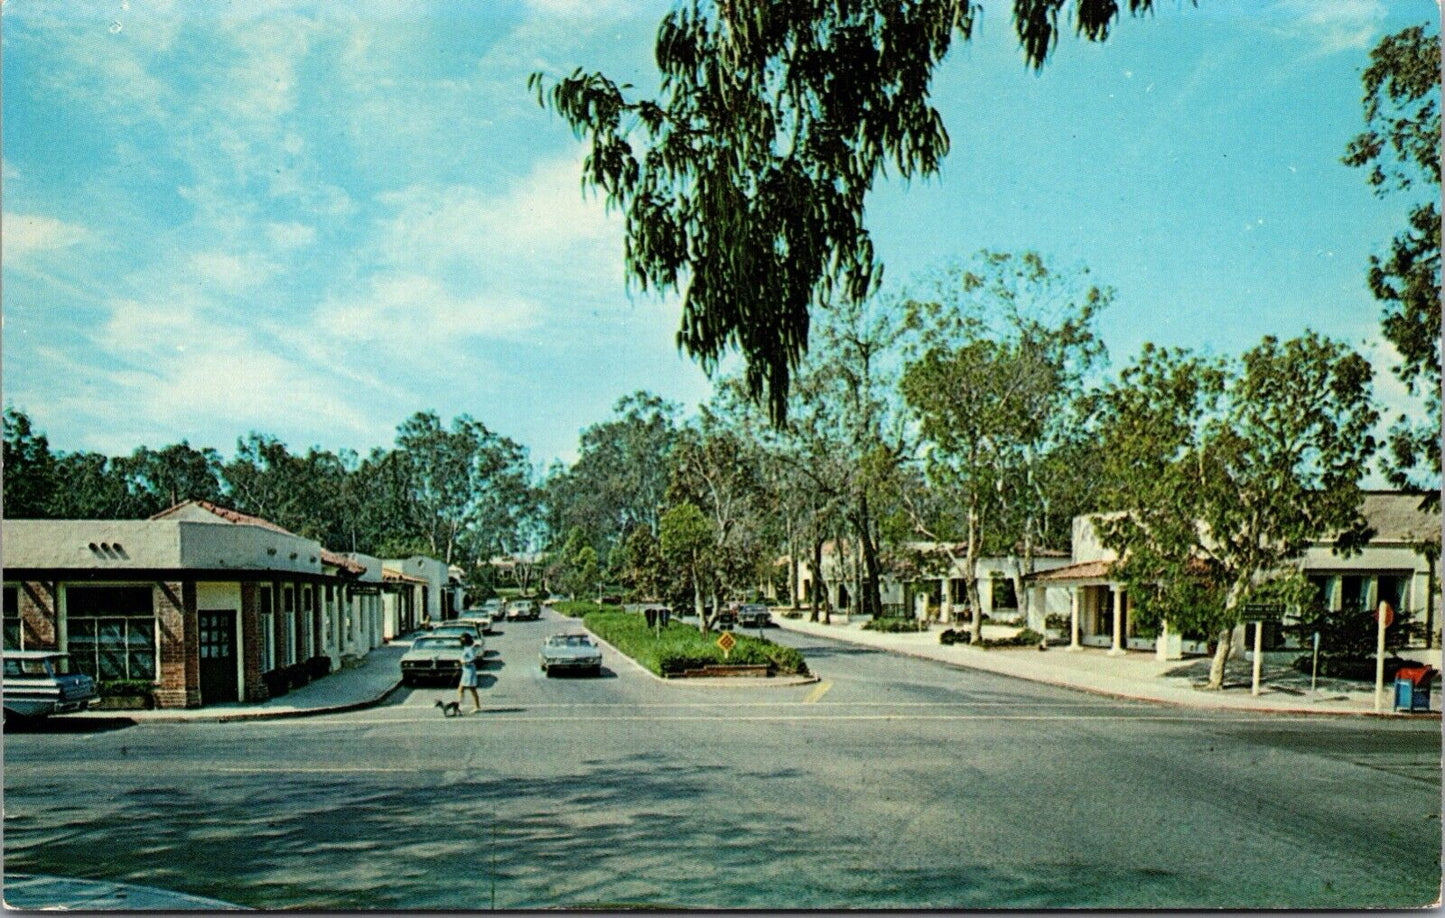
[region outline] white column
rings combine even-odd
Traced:
[[[1107,653],[1112,656],[1121,655],[1125,652],[1123,646],[1123,613],[1124,591],[1120,586],[1114,590],[1113,599],[1113,622],[1112,647]]]
[[[1077,652],[1083,649],[1080,640],[1080,591],[1083,587],[1075,586],[1070,588],[1071,610],[1071,640],[1067,650]]]

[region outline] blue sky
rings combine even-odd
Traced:
[[[470,414],[529,447],[536,462],[575,457],[578,429],[605,417],[618,397],[644,387],[689,406],[708,395],[707,377],[674,347],[677,300],[626,296],[619,221],[579,192],[580,147],[564,124],[538,108],[524,81],[535,68],[561,74],[580,64],[644,86],[651,83],[651,41],[664,5],[612,0],[452,0],[440,3],[9,2],[3,18],[3,383],[5,403],[27,410],[56,447],[119,453],[183,440],[232,452],[237,436],[258,429],[301,449],[390,445],[396,425],[415,410]],[[1177,4],[1164,0],[1155,16],[1123,22],[1103,46],[1065,38],[1041,75],[1024,69],[1003,3],[988,4],[974,41],[957,45],[934,84],[954,146],[939,178],[877,189],[868,215],[889,284],[903,285],[933,265],[983,249],[1041,251],[1059,268],[1086,266],[1118,295],[1100,327],[1117,368],[1146,340],[1227,354],[1309,326],[1350,342],[1377,364],[1376,391],[1385,406],[1405,404],[1364,278],[1366,264],[1403,222],[1405,199],[1378,199],[1338,157],[1361,125],[1359,75],[1377,38],[1410,24],[1439,21],[1433,2],[1355,0]]]

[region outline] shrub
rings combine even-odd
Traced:
[[[926,623],[912,618],[895,617],[874,618],[863,625],[863,630],[870,630],[885,633],[913,633],[925,631],[929,628]]]
[[[96,686],[97,695],[102,698],[111,697],[150,697],[155,684],[147,680],[110,680],[98,682]]]
[[[940,643],[947,645],[951,645],[959,643],[967,644],[971,642],[972,638],[971,631],[967,629],[945,629],[940,635]]]
[[[554,602],[551,606],[552,609],[565,616],[576,618],[581,618],[591,612],[601,611],[618,612],[624,611],[621,606],[613,605],[600,605],[593,601],[583,600]]]
[[[736,645],[727,658],[715,643],[718,636],[716,632],[700,633],[695,627],[675,622],[657,632],[648,628],[643,617],[618,610],[597,610],[587,614],[584,620],[587,628],[654,673],[667,676],[711,664],[767,665],[770,674],[806,674],[808,670],[802,654],[796,649],[744,634],[735,634]]]
[[[1033,647],[1039,645],[1044,638],[1039,633],[1028,628],[1024,628],[1017,634],[1010,638],[992,639],[983,639],[978,642],[978,646],[989,648],[1014,647]]]
[[[306,685],[310,680],[310,675],[308,667],[305,662],[301,662],[290,665],[284,668],[285,676],[289,688],[294,689]]]
[[[286,694],[289,690],[289,678],[286,668],[278,668],[266,672],[261,675],[262,682],[266,687],[270,697],[278,697]]]
[[[1374,682],[1376,662],[1375,657],[1347,657],[1326,654],[1321,652],[1318,662],[1318,676]],[[1384,674],[1386,683],[1392,683],[1399,668],[1408,665],[1422,665],[1417,661],[1392,656],[1385,659]],[[1309,674],[1312,668],[1313,654],[1306,654],[1296,658],[1292,666],[1301,673]]]
[[[331,670],[331,660],[329,656],[325,655],[317,655],[307,660],[306,664],[309,676],[312,680],[321,678],[329,674]]]
[[[1072,616],[1068,614],[1061,614],[1055,613],[1046,615],[1045,620],[1045,627],[1054,630],[1068,634],[1072,628]]]

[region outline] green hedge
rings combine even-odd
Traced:
[[[620,606],[602,605],[592,601],[582,600],[575,601],[562,601],[552,603],[550,607],[555,611],[563,615],[575,618],[581,618],[589,613],[598,611],[617,612],[625,611]]]
[[[599,610],[586,613],[584,621],[587,628],[654,673],[669,676],[710,664],[768,665],[770,673],[788,675],[809,673],[804,658],[799,650],[740,633],[734,634],[737,644],[726,659],[715,643],[720,633],[714,632],[702,633],[695,627],[673,621],[658,634],[648,628],[642,615],[620,611]]]
[[[1012,637],[995,639],[982,639],[976,646],[988,648],[1013,647],[1037,647],[1043,639],[1043,636],[1029,628],[1025,628]]]
[[[914,633],[928,630],[927,623],[911,618],[897,617],[874,618],[862,625],[863,629],[886,633]]]
[[[153,682],[146,680],[107,680],[96,683],[96,692],[99,697],[149,697],[156,686]]]

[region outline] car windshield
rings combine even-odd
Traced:
[[[417,639],[413,644],[413,649],[427,649],[431,650],[451,648],[455,648],[461,646],[459,638],[446,636],[437,636]]]

